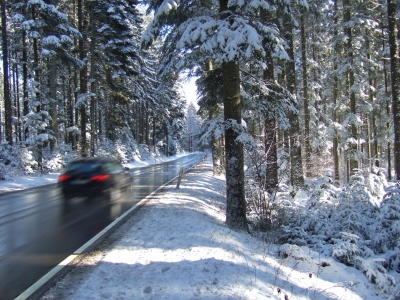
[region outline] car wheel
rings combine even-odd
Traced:
[[[133,184],[129,183],[128,184],[124,186],[124,191],[127,192],[131,192],[132,190],[132,185]]]
[[[109,188],[105,193],[106,200],[109,201],[109,202],[118,200],[121,196],[121,192],[119,188]]]
[[[132,185],[133,184],[129,184],[125,186],[124,185],[123,191],[123,195],[124,199],[125,199],[129,198],[132,193],[133,190]]]

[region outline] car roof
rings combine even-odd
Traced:
[[[115,162],[119,163],[116,158],[110,157],[106,157],[100,156],[102,157],[85,157],[76,159],[72,161],[71,162],[71,163],[78,162],[110,162]]]

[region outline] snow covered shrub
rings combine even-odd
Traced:
[[[390,293],[395,280],[386,272],[392,270],[400,271],[400,186],[389,186],[385,179],[379,171],[374,170],[374,172],[363,172],[351,177],[349,184],[340,188],[336,187],[329,176],[323,177],[306,184],[305,188],[309,197],[306,203],[295,203],[298,205],[291,208],[292,212],[286,223],[279,230],[279,242],[306,246],[331,256],[340,262],[363,271],[370,281],[374,283],[383,291]],[[387,192],[382,201],[380,196],[385,188]],[[380,207],[376,203],[381,203]]]
[[[60,153],[55,153],[53,157],[48,160],[45,161],[45,168],[49,171],[56,171],[62,169],[65,165],[64,158],[63,160],[63,155]]]
[[[341,238],[332,238],[334,244],[331,248],[332,256],[337,260],[349,266],[354,266],[355,262],[355,257],[358,257],[362,251],[358,248],[359,236],[346,232],[341,232]]]
[[[386,193],[382,201],[377,219],[374,226],[374,234],[372,238],[373,248],[379,253],[383,254],[387,261],[387,265],[388,269],[397,270],[395,271],[400,272],[400,188],[398,184],[386,188]]]
[[[288,215],[293,208],[292,202],[285,200],[285,197],[277,197],[267,192],[264,187],[251,178],[245,178],[245,192],[247,204],[247,212],[250,223],[259,231],[267,231],[279,228],[281,226],[287,222]]]
[[[44,164],[45,168],[49,171],[57,171],[63,169],[67,163],[74,159],[78,156],[76,152],[72,150],[72,149],[71,145],[65,144],[59,144],[54,152],[50,153],[46,153],[44,160]]]
[[[307,182],[305,189],[309,195],[309,199],[307,204],[307,208],[310,209],[314,208],[318,209],[323,208],[323,209],[334,206],[338,205],[338,196],[340,193],[342,191],[333,184],[331,176],[328,174],[320,178],[310,182]]]
[[[135,155],[134,154],[137,150],[137,144],[135,143],[124,142],[122,139],[119,139],[114,142],[105,138],[99,145],[97,152],[97,156],[110,156],[114,157],[122,163],[125,163],[134,159]]]
[[[152,152],[148,146],[149,145],[143,144],[139,144],[137,149],[135,152],[132,152],[132,156],[134,161],[137,161],[148,160],[157,156],[159,156],[159,152],[157,151],[157,147],[155,152]]]
[[[128,161],[127,156],[127,150],[124,144],[122,144],[119,140],[115,142],[113,142],[110,140],[104,140],[99,146],[97,153],[98,156],[110,156],[114,157],[119,161],[122,163],[126,163]]]
[[[372,201],[375,205],[379,206],[385,194],[385,190],[388,186],[388,183],[383,171],[382,171],[378,168],[374,166],[373,166],[371,171],[367,173],[366,179],[366,183],[368,187],[368,189],[373,197]]]
[[[381,264],[386,260],[379,258],[362,258],[357,255],[354,259],[357,269],[363,271],[367,277],[369,281],[377,285],[379,289],[387,293],[392,293],[392,288],[395,284],[395,280],[393,276],[387,274],[386,269]]]
[[[289,187],[290,177],[290,165],[289,167],[290,159],[290,154],[283,148],[278,148],[278,162],[277,162],[279,167],[278,171],[278,175],[280,179],[280,184],[284,184]]]
[[[374,203],[374,199],[366,184],[363,176],[356,175],[351,177],[349,184],[343,188],[341,192],[338,193],[338,202],[335,206],[335,210],[331,213],[331,223],[335,225],[335,232],[345,232],[353,234],[359,237],[363,240],[371,240],[371,225],[373,224],[378,208]]]
[[[124,144],[122,143],[119,140],[114,143],[115,148],[112,154],[119,162],[124,163],[128,162],[127,150]]]
[[[279,227],[286,222],[285,219],[288,211],[292,206],[291,198],[288,191],[284,192],[279,190],[276,186],[275,180],[269,181],[268,167],[271,163],[268,154],[264,153],[263,145],[256,143],[248,133],[241,132],[240,138],[246,152],[245,158],[247,169],[245,173],[245,193],[247,204],[248,217],[251,224],[259,231],[266,231]],[[277,198],[278,192],[280,196]],[[283,197],[284,193],[287,197]]]
[[[17,144],[12,146],[7,144],[2,144],[4,145],[0,145],[0,160],[4,179],[9,180],[14,175],[22,175],[31,174],[36,172],[38,167],[37,159],[29,148]]]
[[[337,188],[331,183],[331,179],[328,175],[319,179],[310,182],[305,186],[306,192],[309,196],[305,204],[299,204],[293,209],[289,219],[285,226],[282,227],[282,231],[281,238],[283,242],[290,242],[299,245],[318,245],[322,242],[328,241],[337,231],[332,221],[332,215],[336,212],[336,207],[339,203],[338,194],[341,190]]]

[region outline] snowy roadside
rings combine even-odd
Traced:
[[[58,176],[61,172],[51,172],[48,174],[43,175],[11,176],[9,180],[0,180],[0,193],[16,191],[48,184],[53,184],[57,182]],[[149,157],[142,161],[132,162],[123,164],[125,167],[132,168],[146,167],[147,166],[164,162],[174,160],[187,155],[191,153],[185,153],[185,154],[168,157],[153,158]]]
[[[286,253],[285,257],[279,257],[279,249],[274,245],[267,244],[245,233],[240,233],[229,230],[225,224],[225,183],[223,178],[213,177],[211,163],[208,159],[194,169],[184,175],[179,191],[175,189],[175,183],[170,184],[165,193],[156,195],[142,208],[69,273],[45,294],[40,299],[232,299],[391,299],[386,295],[381,293],[370,283],[362,272],[339,263],[328,257],[323,257],[307,248],[292,247],[288,245],[281,247],[280,253]]]

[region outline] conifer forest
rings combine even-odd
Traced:
[[[393,274],[400,272],[400,105],[399,2],[394,0],[268,0],[1,0],[2,48],[0,122],[0,174],[5,181],[13,174],[43,173],[61,168],[70,160],[79,156],[114,155],[121,161],[135,160],[146,154],[167,156],[208,149],[213,161],[214,174],[226,176],[226,223],[231,229],[268,234],[268,239],[277,243],[290,243],[317,249],[323,245],[330,245],[331,256],[347,265],[363,270],[368,278],[390,295],[396,285]],[[197,90],[196,106],[186,100],[181,91],[187,78],[195,78]],[[306,201],[300,205],[296,200],[300,194],[307,194]]]

